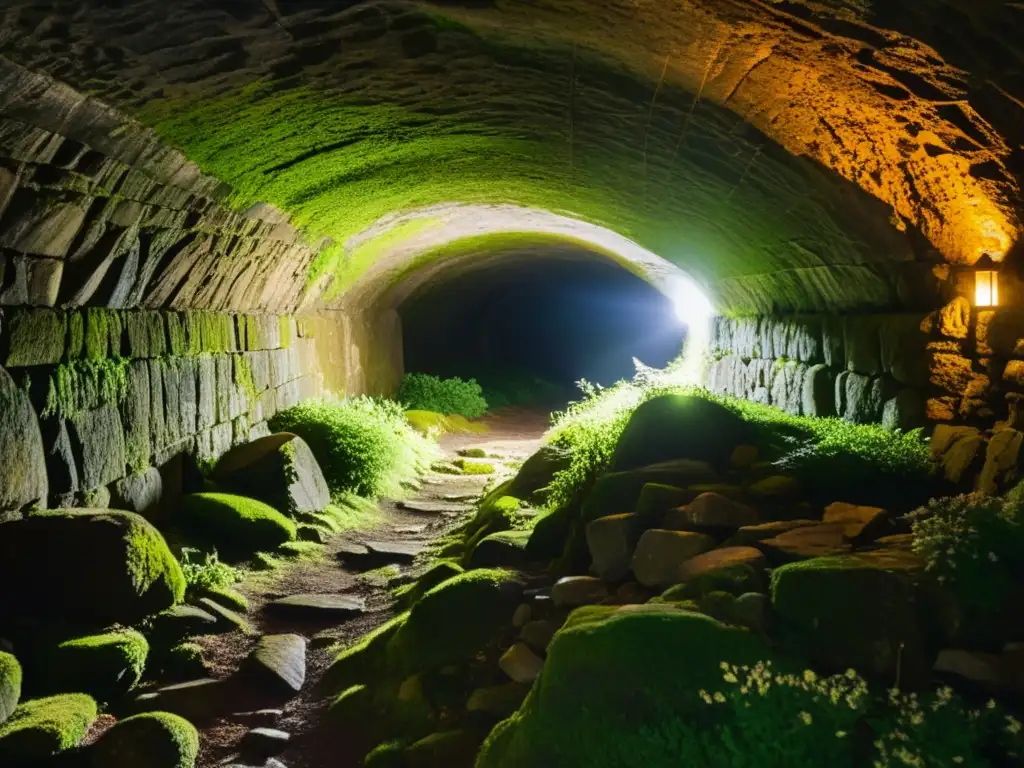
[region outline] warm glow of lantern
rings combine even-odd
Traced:
[[[975,273],[975,304],[979,307],[993,307],[998,305],[998,279],[997,272],[988,270],[980,270]]]

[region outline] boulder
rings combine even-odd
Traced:
[[[74,693],[27,701],[20,704],[14,712],[0,727],[0,764],[16,766],[34,766],[47,764],[48,759],[77,746],[85,736],[97,715],[97,706],[95,700],[84,694]]]
[[[13,655],[0,651],[0,726],[12,715],[16,708],[21,696],[22,670],[20,663]]]
[[[148,636],[157,644],[164,646],[173,645],[190,636],[207,634],[214,631],[217,623],[217,618],[207,611],[197,606],[184,604],[178,604],[152,617],[149,622]]]
[[[746,575],[748,569],[755,574],[761,574],[768,566],[767,560],[761,551],[752,547],[722,547],[697,555],[682,563],[678,572],[679,583],[690,583],[705,580],[713,580],[718,576],[735,573],[740,569]],[[749,579],[742,579],[746,584]]]
[[[568,576],[559,580],[551,589],[551,601],[557,608],[572,608],[601,602],[610,596],[607,586],[600,579],[586,576]]]
[[[435,768],[442,766],[471,765],[479,746],[481,735],[471,729],[456,729],[430,734],[414,742],[404,750],[404,765],[410,768]]]
[[[305,511],[318,512],[330,504],[330,491],[322,471],[309,447],[303,439],[291,433],[276,433],[233,448],[221,457],[213,470],[212,477],[218,485],[226,491],[253,497],[290,514]]]
[[[0,464],[0,512],[20,509],[37,501],[46,499],[49,492],[46,457],[38,420],[34,409],[26,393],[19,388],[6,370],[0,368],[0,413],[4,414],[0,422],[0,456],[4,457]]]
[[[539,653],[545,653],[554,636],[560,628],[562,624],[549,620],[534,620],[524,625],[520,632],[519,639]]]
[[[45,654],[46,661],[41,688],[47,693],[79,692],[88,694],[99,702],[111,702],[125,695],[139,683],[145,669],[150,647],[145,637],[135,630],[128,629],[66,640]]]
[[[244,673],[247,678],[256,682],[265,687],[271,693],[290,697],[299,692],[305,683],[306,669],[306,640],[302,637],[294,634],[264,635],[244,663]]]
[[[118,481],[113,486],[112,503],[116,508],[138,513],[149,518],[161,501],[163,490],[163,481],[158,469],[150,467],[140,473],[133,474]]]
[[[239,614],[208,597],[198,598],[198,606],[214,619],[215,623],[212,629],[212,633],[225,633],[237,630],[248,630],[248,625],[245,619]]]
[[[891,515],[882,508],[851,504],[843,502],[834,502],[826,507],[824,511],[823,522],[827,524],[837,524],[842,526],[843,534],[848,539],[862,543],[871,541],[891,531]]]
[[[140,695],[133,701],[133,709],[137,712],[148,712],[165,711],[180,715],[191,720],[202,720],[220,712],[229,707],[236,693],[227,681],[205,678],[165,686]]]
[[[243,759],[261,762],[280,754],[290,745],[291,735],[287,732],[274,728],[258,727],[250,730],[244,734],[239,744],[239,750]]]
[[[181,512],[184,519],[191,527],[207,536],[221,552],[250,553],[263,550],[272,550],[285,543],[296,539],[296,527],[294,523],[275,509],[255,499],[219,493],[198,493],[186,495],[181,501]]]
[[[474,690],[467,701],[466,708],[468,712],[485,714],[495,719],[502,719],[509,716],[519,708],[530,689],[530,685],[513,682],[502,685],[492,686]]]
[[[784,563],[834,555],[849,553],[853,548],[844,535],[844,525],[819,523],[820,524],[798,527],[771,538],[763,539],[754,545],[760,549],[775,563]]]
[[[68,419],[69,435],[74,453],[79,459],[80,482],[83,488],[90,489],[101,487],[124,477],[127,460],[125,450],[124,431],[117,408],[112,404],[107,404],[95,409],[81,412]]]
[[[606,581],[614,582],[623,579],[629,571],[633,553],[641,531],[640,518],[634,514],[622,514],[599,518],[586,525],[586,538],[592,561],[591,570],[600,578]]]
[[[683,562],[695,556],[714,548],[716,544],[715,540],[705,534],[657,529],[652,529],[645,532],[640,538],[634,554],[631,567],[637,581],[644,586],[653,587],[665,587],[679,583],[679,569]]]
[[[752,632],[720,623],[708,617],[667,604],[617,607],[592,607],[576,610],[551,644],[544,667],[525,705],[516,716],[503,721],[490,733],[477,759],[477,768],[508,768],[515,766],[679,765],[679,744],[673,739],[651,739],[650,733],[675,733],[679,723],[706,709],[700,697],[701,689],[711,695],[726,689],[720,664],[752,665],[772,658],[772,652]],[[641,702],[642,706],[625,706],[623,702]]]
[[[671,511],[665,517],[662,527],[672,530],[705,530],[736,529],[746,526],[755,525],[760,522],[760,515],[756,509],[717,493],[710,492],[701,494],[687,505]]]
[[[803,380],[801,395],[801,413],[806,416],[819,417],[831,417],[836,415],[835,398],[835,385],[831,371],[826,365],[820,364],[809,367]]]
[[[751,546],[762,540],[773,538],[781,534],[801,527],[818,525],[820,521],[810,520],[782,520],[741,527],[729,539],[724,542],[724,546],[730,547],[737,546]]]
[[[181,568],[160,533],[142,517],[128,512],[84,509],[41,513],[19,521],[0,523],[0,583],[20,585],[18,589],[0,592],[0,614],[9,617],[57,617],[94,626],[115,624],[129,625],[178,603],[184,595],[185,581]],[[40,569],[45,563],[46,578],[40,577]]]
[[[749,493],[754,496],[767,501],[790,501],[798,498],[801,493],[801,487],[799,481],[793,477],[782,475],[772,475],[752,483],[749,487]]]
[[[399,595],[404,605],[410,606],[432,589],[447,580],[464,572],[462,567],[454,563],[442,560],[434,564],[417,579],[414,583],[403,588]]]
[[[512,530],[493,533],[480,540],[473,549],[469,559],[469,568],[510,567],[522,567],[526,561],[526,547],[532,531],[526,530]]]
[[[608,473],[599,477],[583,503],[583,519],[587,521],[606,516],[636,511],[642,489],[648,484],[685,488],[697,484],[716,482],[719,478],[709,464],[699,461],[682,459],[648,466],[625,472]],[[664,509],[684,503],[695,497],[696,493],[690,492]]]
[[[520,642],[516,642],[499,658],[499,666],[512,681],[520,683],[532,683],[540,673],[543,666],[543,659],[533,652],[527,644]]]
[[[694,498],[694,492],[683,488],[660,483],[646,483],[641,490],[633,511],[645,527],[661,527],[662,520],[668,511],[687,503]]]
[[[527,459],[504,491],[506,495],[540,504],[546,500],[546,490],[556,473],[568,467],[570,462],[570,451],[553,445],[544,445]]]
[[[885,560],[856,555],[817,558],[782,566],[773,572],[771,582],[772,603],[779,618],[796,634],[801,650],[823,668],[838,672],[853,668],[866,675],[879,677],[891,685],[898,670],[897,688],[911,688],[926,679],[931,665],[924,631],[918,615],[920,604],[911,577],[907,572],[884,566]]]
[[[1003,429],[995,432],[989,440],[984,463],[976,482],[977,490],[993,495],[1018,477],[1017,468],[1022,442],[1024,442],[1024,433],[1015,429]]]
[[[388,645],[408,619],[410,613],[406,612],[379,626],[364,635],[356,642],[338,653],[326,671],[321,681],[321,686],[324,690],[337,693],[361,683],[375,683],[384,674],[388,655]]]
[[[480,649],[511,628],[511,616],[520,602],[522,587],[515,574],[506,571],[481,569],[455,576],[426,593],[411,609],[407,620],[400,625],[387,644],[388,667],[404,674],[433,670],[473,658]]]
[[[732,411],[706,398],[684,395],[662,395],[641,404],[633,413],[618,442],[611,464],[612,472],[618,472],[674,459],[691,459],[709,462],[714,465],[726,465],[736,445],[752,443],[752,427]]]
[[[963,432],[954,438],[946,451],[942,454],[941,463],[942,470],[946,480],[952,483],[959,483],[964,476],[974,463],[984,442],[983,437],[975,430]]]
[[[154,712],[135,715],[119,721],[99,739],[93,748],[92,765],[96,768],[137,768],[144,765],[148,768],[195,768],[199,750],[199,735],[192,723],[177,715],[164,712]]]

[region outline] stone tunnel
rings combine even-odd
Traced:
[[[700,382],[711,390],[796,414],[893,428],[1019,425],[1017,403],[1024,391],[1024,6],[1016,2],[925,0],[434,0],[1,0],[0,22],[0,518],[17,519],[34,507],[132,508],[233,448],[269,434],[271,416],[323,394],[393,396],[404,373],[436,362],[453,375],[471,375],[453,347],[508,348],[502,317],[519,329],[531,320],[518,297],[543,294],[563,306],[575,281],[615,285],[648,309],[646,314],[590,307],[581,328],[604,328],[595,349],[625,338],[661,367],[686,343],[701,358]],[[675,308],[689,328],[658,325]],[[566,350],[586,337],[585,329],[558,341]]]

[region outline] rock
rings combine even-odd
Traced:
[[[245,619],[237,613],[225,607],[219,603],[207,597],[203,597],[198,600],[199,605],[205,612],[214,617],[216,622],[213,628],[214,632],[229,632],[237,630],[248,630],[248,625]]]
[[[980,435],[980,431],[973,427],[961,426],[954,426],[946,424],[937,424],[929,442],[929,449],[932,459],[939,459],[949,450],[957,439],[965,435]]]
[[[937,329],[942,336],[953,339],[964,339],[968,337],[971,321],[971,304],[965,297],[956,297],[939,310]]]
[[[660,483],[646,483],[641,490],[633,511],[644,527],[660,527],[662,519],[669,510],[689,502],[694,498],[694,492],[686,489]]]
[[[549,620],[535,620],[527,623],[520,632],[519,639],[526,643],[537,652],[545,653],[555,634],[560,628],[562,624]]]
[[[751,546],[762,540],[773,538],[781,534],[801,527],[818,525],[820,521],[810,520],[785,520],[783,521],[775,521],[742,527],[724,542],[723,546],[729,547],[740,546]]]
[[[217,617],[197,606],[180,604],[172,607],[152,617],[150,623],[149,636],[157,640],[162,645],[169,645],[174,644],[190,636],[208,634],[214,631],[217,624]]]
[[[522,586],[515,574],[500,570],[479,569],[455,576],[427,593],[413,606],[406,621],[401,624],[387,645],[388,667],[404,674],[435,670],[473,658],[484,646],[509,629],[512,615],[522,598]]]
[[[230,449],[217,463],[211,475],[219,486],[228,491],[256,498],[275,508],[291,514],[302,511],[320,511],[330,504],[330,491],[323,473],[310,448],[302,438],[290,433],[276,433]]]
[[[990,439],[987,447],[985,461],[976,483],[977,490],[990,494],[995,494],[1005,486],[1017,479],[1017,465],[1024,434],[1016,429],[1004,429],[995,432]]]
[[[182,599],[185,587],[184,575],[160,533],[143,518],[133,513],[87,509],[44,513],[17,521],[0,523],[0,584],[19,584],[19,589],[0,592],[0,614],[6,618],[59,616],[70,622],[77,621],[90,626],[129,625],[169,607]],[[39,578],[40,562],[46,563],[47,579]]]
[[[748,468],[758,460],[759,454],[759,450],[757,446],[753,445],[738,445],[734,449],[730,457],[730,466],[735,469],[744,469]]]
[[[941,464],[943,473],[947,481],[954,483],[959,483],[965,474],[974,463],[983,442],[982,436],[976,431],[963,433],[954,439],[946,452],[942,455]]]
[[[849,553],[853,549],[844,535],[844,526],[840,524],[822,524],[798,527],[771,538],[761,540],[755,544],[775,563],[784,563],[815,558]]]
[[[400,541],[365,540],[363,544],[367,550],[367,557],[372,568],[394,563],[405,564],[411,564],[419,554],[427,547],[425,542],[410,541],[406,540]]]
[[[715,540],[703,534],[657,529],[652,529],[645,532],[640,538],[632,559],[632,570],[639,584],[650,587],[663,587],[678,583],[678,574],[680,566],[685,560],[714,548]]]
[[[607,586],[600,579],[586,576],[569,576],[559,580],[551,589],[551,600],[557,608],[573,608],[602,602],[610,596]]]
[[[16,766],[34,766],[47,764],[49,758],[72,749],[82,741],[97,716],[97,706],[94,700],[85,694],[73,693],[27,701],[19,705],[12,715],[0,726],[0,764]]]
[[[259,727],[250,730],[244,734],[239,744],[240,755],[243,759],[261,762],[269,758],[279,755],[290,745],[291,735],[287,732],[271,728]]]
[[[465,513],[473,508],[469,505],[452,502],[410,501],[399,501],[397,505],[399,509],[413,513],[429,515],[439,515],[447,513]]]
[[[836,415],[835,394],[835,385],[831,371],[826,365],[820,364],[809,367],[804,377],[800,394],[801,401],[800,410],[802,415],[814,417],[831,417]]]
[[[322,529],[314,526],[299,524],[296,529],[297,540],[301,542],[312,542],[318,544],[325,544],[329,538]]]
[[[710,465],[704,462],[682,459],[624,472],[605,474],[599,477],[584,501],[582,513],[583,519],[587,521],[612,515],[635,512],[642,489],[650,483],[681,488],[703,483],[715,483],[719,478]],[[697,493],[689,493],[674,505],[684,503],[695,497]]]
[[[459,729],[437,732],[416,741],[404,750],[404,764],[410,768],[435,768],[439,766],[470,765],[479,747],[481,737],[472,730]]]
[[[772,609],[770,597],[759,592],[742,593],[734,602],[732,608],[732,615],[735,622],[763,635],[767,635],[769,629]]]
[[[21,309],[11,313],[7,328],[8,350],[4,365],[8,368],[44,365],[55,365],[63,360],[67,325],[67,319],[64,313],[48,309]]]
[[[365,610],[365,602],[360,598],[338,594],[304,594],[285,597],[267,603],[264,608],[264,612],[308,618],[346,618],[362,614]]]
[[[132,707],[136,712],[170,712],[192,720],[202,720],[220,712],[227,707],[236,693],[227,681],[214,679],[200,679],[166,686],[143,694],[135,698]]]
[[[512,618],[512,624],[514,628],[520,629],[530,621],[532,614],[532,606],[526,602],[518,606]]]
[[[244,670],[247,678],[256,680],[275,694],[291,696],[300,691],[304,685],[306,672],[306,641],[302,636],[292,634],[268,635],[261,638],[244,664]]]
[[[181,642],[166,650],[158,649],[154,655],[154,662],[149,665],[156,668],[149,671],[157,671],[166,681],[186,681],[204,677],[210,673],[203,657],[203,648],[198,643],[190,642]]]
[[[521,642],[517,642],[508,649],[499,660],[499,666],[514,682],[525,683],[532,683],[540,673],[543,666],[543,660],[532,651],[529,646]]]
[[[861,543],[872,541],[891,529],[891,517],[887,511],[882,508],[856,505],[843,502],[834,502],[825,508],[823,522],[827,524],[837,524],[842,526],[843,534],[847,539]]]
[[[121,478],[125,473],[126,459],[123,427],[116,407],[110,403],[95,409],[82,412],[68,419],[69,435],[75,455],[80,458],[79,464],[80,482],[84,488],[98,488]]]
[[[721,405],[700,397],[683,395],[665,395],[646,401],[634,411],[618,442],[611,464],[611,471],[618,472],[675,459],[692,459],[706,461],[714,465],[726,465],[735,446],[752,442],[752,428],[737,415]]]
[[[671,728],[680,715],[680,701],[695,699],[701,689],[711,693],[724,690],[720,663],[744,665],[772,659],[774,653],[757,637],[745,629],[727,626],[705,616],[667,604],[617,607],[600,607],[575,612],[551,645],[540,678],[535,682],[529,705],[516,716],[499,724],[485,743],[477,759],[477,768],[504,768],[511,765],[532,766],[561,766],[558,755],[572,755],[572,765],[618,765],[609,755],[621,754],[622,744],[636,744],[636,734],[646,728]],[[668,744],[645,753],[644,765],[678,765],[678,746]],[[642,691],[643,707],[622,706],[635,697]]]
[[[722,547],[697,555],[682,563],[678,571],[678,583],[685,583],[694,582],[708,577],[712,577],[717,573],[735,569],[739,567],[748,567],[758,574],[765,570],[768,564],[766,558],[760,550],[752,547]]]
[[[93,764],[99,768],[136,768],[144,765],[148,768],[191,768],[195,766],[199,750],[199,734],[191,723],[180,716],[164,712],[138,714],[119,721],[101,737],[93,748]]]
[[[884,427],[891,430],[899,429],[906,431],[923,425],[925,421],[925,402],[919,391],[907,388],[902,390],[894,397],[884,402],[881,421]]]
[[[629,581],[620,585],[615,592],[613,604],[621,605],[646,603],[652,596],[651,590],[642,586],[634,581]]]
[[[0,456],[4,457],[0,464],[0,511],[18,510],[39,500],[45,501],[49,492],[46,459],[38,419],[29,399],[4,369],[0,368],[0,413],[4,414],[0,422]]]
[[[275,509],[255,499],[219,493],[194,493],[183,497],[181,503],[181,514],[188,525],[201,532],[211,540],[221,552],[248,554],[258,551],[272,551],[285,542],[295,541],[297,528],[294,523]]]
[[[268,728],[273,726],[283,717],[284,713],[281,709],[268,708],[246,712],[242,712],[232,713],[230,719],[234,722],[249,726],[251,728]]]
[[[736,529],[746,526],[755,525],[760,522],[760,516],[756,509],[717,493],[703,493],[686,506],[670,511],[665,517],[663,528],[671,530],[699,530]]]
[[[117,508],[138,513],[149,518],[161,501],[163,489],[162,477],[157,469],[150,467],[141,473],[131,475],[115,482],[112,497],[112,503]]]
[[[828,669],[841,670],[853,668],[868,676],[878,676],[891,685],[898,669],[901,676],[895,683],[901,688],[912,688],[926,679],[930,665],[924,631],[918,619],[920,604],[910,574],[887,566],[878,560],[858,555],[817,558],[782,566],[773,572],[771,582],[772,603],[778,616],[803,637],[802,645],[813,661]]]
[[[75,638],[62,642],[45,654],[46,665],[38,687],[46,693],[77,692],[88,694],[99,702],[112,702],[124,696],[141,681],[149,653],[149,644],[143,635],[131,629],[112,631],[102,634]]]
[[[591,569],[600,579],[611,582],[619,581],[629,572],[633,553],[641,531],[640,518],[634,514],[623,514],[600,518],[587,524],[586,529],[586,538],[592,561]]]
[[[480,540],[472,551],[469,562],[469,568],[506,567],[515,568],[522,567],[526,562],[526,546],[531,534],[530,530],[512,530],[493,533]]]
[[[465,572],[462,567],[453,563],[445,561],[441,561],[436,563],[421,575],[413,585],[409,586],[408,590],[401,595],[405,605],[412,605],[433,588],[453,577]]]
[[[12,654],[0,651],[0,726],[13,714],[20,699],[22,682],[22,669],[20,663]]]
[[[753,495],[766,500],[792,500],[798,498],[802,492],[799,481],[792,477],[780,475],[774,475],[760,480],[750,485],[749,492]]]
[[[556,473],[568,467],[571,457],[569,451],[552,445],[544,445],[528,458],[519,469],[516,475],[505,490],[505,494],[537,504],[543,504],[547,495],[546,490]]]
[[[476,689],[472,692],[465,707],[469,712],[486,714],[496,719],[502,719],[510,715],[518,709],[529,692],[531,686],[521,683],[511,682],[506,684]]]
[[[337,693],[360,683],[375,683],[385,672],[388,644],[408,619],[410,613],[406,612],[375,628],[341,651],[334,659],[322,678],[320,685],[323,690]]]

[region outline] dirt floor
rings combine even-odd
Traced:
[[[404,510],[401,502],[386,499],[380,503],[381,514],[371,527],[343,532],[326,544],[324,556],[313,561],[300,561],[266,575],[255,574],[237,587],[251,602],[248,618],[255,632],[236,632],[199,638],[213,678],[227,678],[238,668],[262,634],[299,633],[308,640],[306,682],[300,694],[281,706],[282,713],[271,726],[292,734],[291,746],[278,758],[289,768],[354,768],[361,765],[361,757],[372,744],[360,743],[359,734],[344,733],[321,718],[329,701],[316,685],[333,657],[333,646],[349,644],[393,616],[389,585],[406,582],[429,566],[429,555],[419,555],[411,565],[398,565],[400,573],[374,571],[361,573],[344,566],[337,555],[348,545],[366,540],[421,542],[426,547],[463,523],[473,512],[473,501],[494,481],[494,477],[430,474],[406,502],[444,503],[452,508],[448,512],[428,514]],[[512,463],[523,460],[538,447],[548,423],[547,414],[511,409],[483,418],[487,433],[446,435],[439,441],[447,459],[466,448],[481,448]],[[262,608],[270,601],[291,594],[342,594],[364,598],[367,610],[360,616],[339,622],[336,618],[319,621],[267,615]],[[234,764],[237,742],[252,725],[244,723],[245,718],[233,714],[199,725],[202,738],[199,768]],[[240,702],[237,712],[261,708],[264,702]]]

